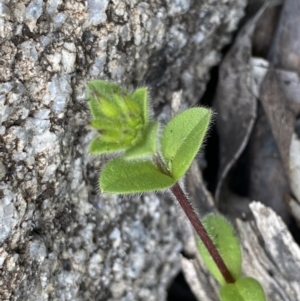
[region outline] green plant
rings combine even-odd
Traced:
[[[111,153],[115,155],[104,167],[99,178],[99,184],[101,192],[119,194],[138,193],[168,189],[172,192],[192,224],[199,237],[198,243],[199,251],[206,265],[221,286],[219,298],[223,301],[266,301],[262,286],[254,279],[241,276],[241,251],[239,242],[233,228],[227,220],[220,215],[215,214],[204,217],[202,224],[178,182],[186,173],[200,148],[208,128],[212,113],[208,108],[195,107],[182,112],[169,121],[166,126],[159,130],[162,127],[159,122],[153,119],[148,102],[148,93],[146,88],[139,88],[132,93],[117,85],[103,81],[95,80],[88,83],[87,90],[88,104],[93,117],[91,124],[98,132],[98,136],[92,140],[89,150],[91,154],[104,154]]]

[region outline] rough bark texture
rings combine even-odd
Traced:
[[[182,90],[183,101],[190,104],[195,103],[204,91],[210,67],[218,63],[220,57],[219,50],[230,40],[230,34],[243,14],[245,0],[211,1],[173,0],[150,0],[146,2],[134,0],[90,0],[86,1],[38,0],[2,0],[0,4],[0,156],[0,300],[36,300],[165,300],[167,287],[179,268],[179,255],[181,247],[176,224],[176,210],[172,202],[165,197],[160,199],[153,194],[143,197],[123,198],[102,196],[97,193],[97,179],[101,164],[100,159],[90,157],[87,153],[88,144],[94,134],[87,125],[89,119],[85,96],[85,83],[92,78],[110,79],[131,88],[145,83],[151,88],[153,101],[157,114],[162,108],[162,104],[171,103],[173,92]],[[170,111],[167,104],[164,118],[169,118]]]

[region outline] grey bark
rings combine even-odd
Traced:
[[[209,69],[220,61],[220,50],[230,39],[230,34],[243,14],[245,0],[211,1],[174,0],[125,1],[91,0],[86,1],[38,0],[2,0],[0,4],[0,206],[0,300],[165,300],[167,288],[180,267],[180,251],[182,245],[176,221],[177,211],[172,201],[166,196],[150,194],[143,197],[131,197],[123,198],[100,195],[97,190],[97,180],[100,169],[105,160],[88,156],[87,147],[94,134],[88,125],[89,115],[86,104],[85,87],[87,81],[94,78],[109,79],[122,84],[130,89],[145,84],[150,87],[154,109],[165,119],[170,117],[170,105],[174,92],[182,91],[183,107],[194,104],[204,91],[209,75]]]

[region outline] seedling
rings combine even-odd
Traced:
[[[242,277],[241,272],[242,261],[240,244],[232,226],[225,218],[217,214],[205,216],[201,222],[178,182],[186,173],[193,161],[201,146],[210,123],[212,112],[208,108],[196,107],[182,112],[169,121],[165,127],[153,119],[148,102],[148,93],[146,88],[139,88],[132,93],[117,85],[103,81],[95,80],[89,82],[87,86],[88,104],[93,117],[91,124],[99,133],[92,141],[89,148],[90,153],[99,155],[111,153],[113,157],[104,167],[100,175],[99,184],[101,192],[116,194],[131,194],[162,190],[169,190],[177,200],[199,236],[198,243],[199,251],[206,265],[221,286],[219,294],[221,301],[266,301],[265,295],[261,286],[254,278]]]

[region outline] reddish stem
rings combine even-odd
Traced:
[[[219,253],[208,234],[202,223],[198,217],[183,191],[177,181],[177,183],[170,189],[178,201],[183,210],[188,218],[205,246],[210,254],[219,270],[227,283],[234,283],[235,281],[232,275],[228,269]]]

